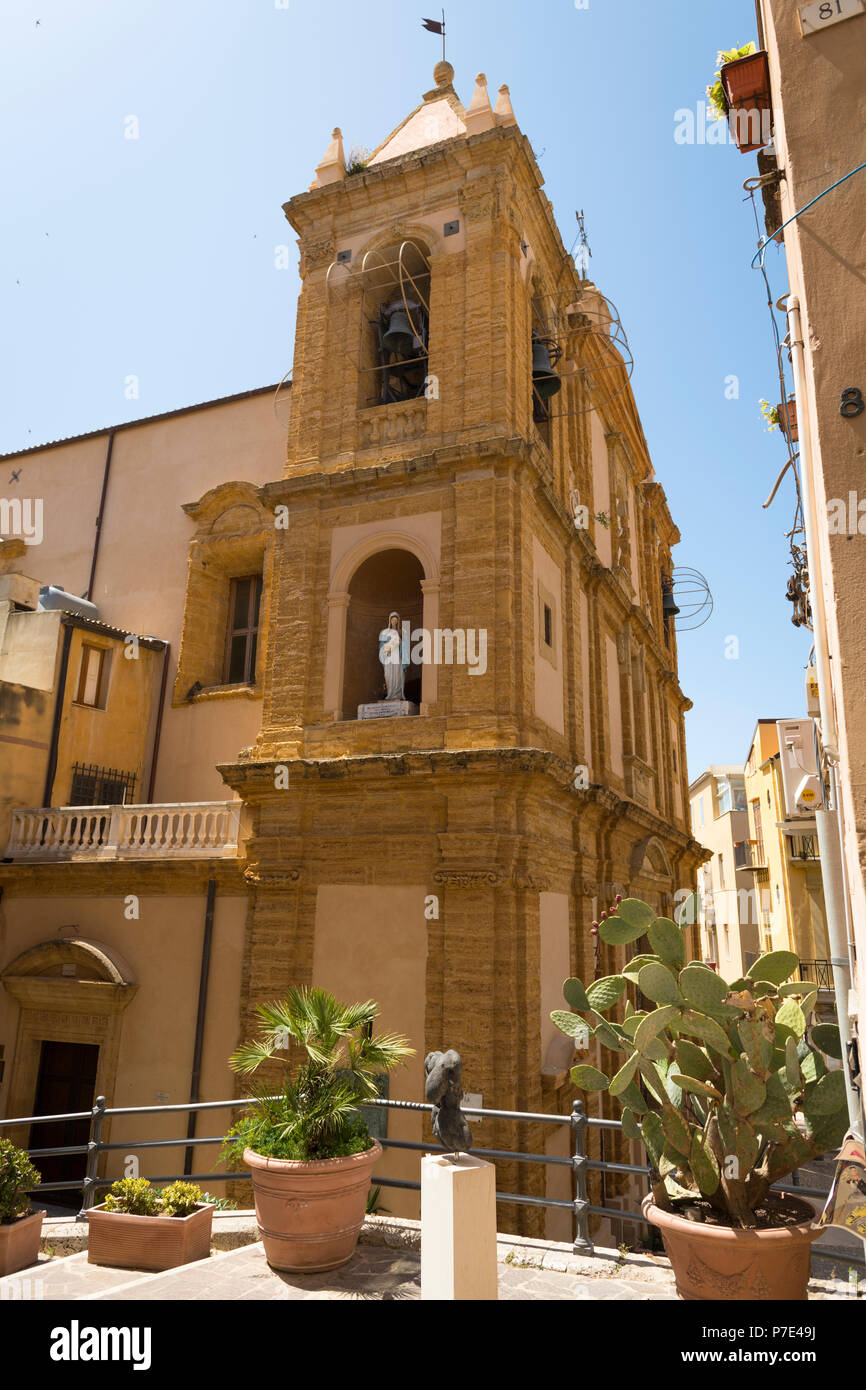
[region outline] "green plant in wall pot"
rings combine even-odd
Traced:
[[[712,114],[715,119],[727,119],[729,108],[721,79],[721,68],[726,64],[748,56],[756,51],[756,46],[754,42],[749,42],[741,47],[730,50],[719,50],[717,57],[718,67],[714,75],[714,81],[706,89]]]
[[[578,979],[565,982],[564,996],[571,1009],[552,1012],[554,1024],[573,1037],[577,1022],[588,1023],[599,1052],[594,1062],[573,1067],[574,1084],[587,1093],[609,1093],[621,1106],[624,1135],[643,1143],[652,1171],[652,1195],[644,1201],[644,1215],[661,1229],[682,1296],[693,1298],[734,1297],[805,1298],[811,1242],[820,1234],[810,1204],[772,1189],[802,1164],[840,1145],[849,1122],[844,1077],[836,1061],[842,1054],[838,1027],[808,1025],[818,992],[794,978],[800,962],[794,953],[776,950],[757,959],[744,977],[729,983],[704,963],[689,959],[685,929],[638,899],[625,899],[598,923],[599,938],[612,948],[641,947],[619,972],[584,987]],[[630,991],[643,996],[640,1009],[627,997]]]
[[[770,405],[768,401],[762,399],[760,402],[761,412],[767,424],[768,432],[780,427],[778,407]]]

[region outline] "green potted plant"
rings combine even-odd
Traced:
[[[11,1274],[37,1262],[44,1210],[32,1208],[29,1192],[40,1184],[41,1176],[30,1160],[26,1152],[5,1139],[0,1139],[0,1276]]]
[[[229,1060],[237,1074],[248,1077],[271,1059],[283,1062],[282,1088],[276,1095],[264,1085],[252,1099],[251,1112],[240,1119],[228,1136],[225,1156],[233,1166],[251,1169],[257,1219],[268,1261],[275,1269],[313,1272],[335,1268],[352,1258],[363,1221],[373,1167],[381,1155],[381,1146],[373,1139],[357,1107],[378,1096],[376,1077],[403,1063],[414,1052],[403,1037],[391,1034],[373,1035],[372,1027],[380,1009],[373,1001],[344,1005],[322,988],[293,987],[285,1000],[257,1008],[262,1027],[259,1039],[242,1045]]]
[[[660,1229],[681,1297],[688,1299],[805,1299],[812,1241],[820,1235],[813,1206],[801,1198],[771,1189],[806,1161],[840,1146],[848,1121],[844,1074],[828,1066],[827,1058],[842,1058],[839,1029],[830,1024],[807,1025],[818,992],[792,978],[800,965],[794,952],[774,951],[759,958],[744,977],[730,983],[702,962],[688,961],[683,928],[637,899],[620,900],[596,925],[600,938],[612,947],[626,947],[646,936],[648,949],[627,962],[620,973],[594,981],[585,988],[578,979],[565,981],[564,996],[572,1011],[553,1011],[555,1025],[572,1037],[589,1022],[594,1039],[610,1058],[607,1070],[581,1063],[571,1073],[575,1085],[589,1093],[607,1091],[621,1103],[624,1134],[642,1141],[650,1161],[652,1193],[642,1203],[645,1219]],[[639,991],[647,1006],[638,1009],[625,997],[629,989]],[[620,1021],[603,1017],[615,1008]]]
[[[753,41],[738,48],[719,51],[717,61],[719,66],[714,75],[714,81],[706,89],[712,113],[716,119],[726,119],[740,151],[747,152],[760,148],[769,142],[769,128],[771,108],[771,96],[767,52],[757,50]],[[758,122],[758,130],[754,128],[755,116]]]
[[[161,1271],[209,1256],[214,1206],[197,1186],[179,1180],[157,1190],[146,1178],[126,1178],[113,1183],[104,1203],[88,1211],[88,1262],[138,1270]]]

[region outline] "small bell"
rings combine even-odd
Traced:
[[[382,345],[387,352],[402,358],[417,356],[425,351],[425,345],[416,334],[402,300],[398,300],[388,305],[383,312],[383,320],[387,321],[387,327],[382,336]],[[418,306],[412,305],[416,310]]]
[[[532,376],[534,390],[542,400],[547,400],[560,391],[562,384],[560,376],[554,372],[552,364],[549,344],[550,340],[542,338],[533,332],[532,347]]]
[[[672,588],[665,588],[663,592],[662,607],[663,617],[668,618],[672,618],[679,614],[680,610],[676,604]]]

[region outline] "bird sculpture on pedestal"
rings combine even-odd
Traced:
[[[460,1107],[463,1092],[462,1081],[462,1059],[456,1051],[450,1049],[444,1053],[436,1051],[428,1054],[424,1063],[426,1076],[425,1093],[427,1100],[433,1105],[432,1126],[434,1135],[444,1147],[452,1153],[469,1152],[472,1147],[472,1131]]]

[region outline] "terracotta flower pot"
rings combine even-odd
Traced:
[[[768,59],[766,52],[761,51],[723,65],[720,71],[720,78],[729,109],[729,125],[740,152],[748,152],[761,148],[769,143],[772,111]]]
[[[7,1224],[0,1224],[0,1276],[13,1274],[36,1263],[38,1259],[42,1224],[45,1213],[41,1208],[19,1216]]]
[[[787,403],[788,419],[790,419],[790,434],[788,428],[784,404],[779,404],[776,409],[779,426],[782,433],[791,442],[798,442],[797,404],[795,397],[790,397]]]
[[[162,1271],[209,1256],[214,1207],[210,1204],[201,1204],[187,1217],[151,1216],[138,1216],[106,1210],[103,1204],[86,1212],[89,1225],[88,1244],[88,1262],[138,1270]]]
[[[641,1204],[645,1218],[659,1228],[675,1275],[678,1296],[685,1300],[713,1300],[736,1301],[769,1300],[802,1301],[806,1299],[810,1268],[810,1247],[823,1231],[814,1224],[816,1211],[810,1203],[801,1198],[794,1199],[803,1210],[803,1221],[797,1225],[763,1230],[744,1230],[704,1225],[664,1211],[655,1205],[650,1195]]]
[[[368,1150],[345,1157],[305,1162],[267,1158],[247,1148],[242,1158],[252,1175],[256,1215],[268,1263],[277,1270],[313,1272],[331,1270],[347,1262],[354,1252],[366,1211],[366,1201],[373,1169],[383,1152],[375,1140]]]

